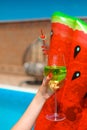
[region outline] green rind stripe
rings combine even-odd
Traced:
[[[87,23],[82,20],[81,20],[78,18],[72,17],[67,15],[60,12],[57,12],[53,13],[53,14],[51,18],[51,22],[54,23],[58,22],[62,24],[66,25],[74,30],[84,31],[82,32],[87,33]]]
[[[51,20],[51,22],[55,23],[53,22],[58,22],[62,24],[64,24],[68,26],[73,29],[75,28],[75,22],[76,18],[72,17],[71,17],[60,12],[56,12],[52,15]]]
[[[77,20],[76,21],[75,26],[75,30],[84,31],[82,32],[87,33],[87,23],[86,23],[83,21],[79,19]]]

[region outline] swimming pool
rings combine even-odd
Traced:
[[[17,122],[24,112],[34,97],[35,96],[35,92],[27,91],[25,91],[21,89],[19,90],[20,89],[15,89],[5,88],[1,87],[3,85],[0,85],[0,126],[0,130],[11,130],[12,126]]]

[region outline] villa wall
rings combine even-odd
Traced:
[[[0,73],[7,73],[18,74],[25,75],[24,66],[23,68],[23,63],[25,59],[23,59],[27,49],[33,43],[35,43],[38,38],[41,34],[41,28],[45,34],[46,34],[47,39],[47,43],[48,42],[50,31],[50,20],[35,20],[33,21],[22,21],[12,22],[8,22],[0,23]],[[26,60],[29,60],[27,57]],[[38,49],[37,47],[36,49]]]

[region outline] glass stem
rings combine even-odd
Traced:
[[[55,114],[57,114],[57,92],[55,90],[55,96],[54,94],[55,98],[54,96],[55,100]]]

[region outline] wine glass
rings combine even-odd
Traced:
[[[49,59],[49,58],[48,56],[48,60],[50,60],[52,61],[48,61],[48,64],[51,64],[44,67],[44,75],[46,76],[50,74],[50,73],[52,74],[52,78],[49,82],[49,86],[52,91],[54,91],[54,95],[55,99],[54,98],[55,104],[54,109],[54,113],[50,114],[48,114],[46,115],[46,119],[53,121],[61,121],[65,119],[65,115],[62,113],[58,113],[57,108],[58,108],[57,99],[57,90],[61,90],[59,89],[61,88],[64,81],[65,81],[67,69],[66,71],[66,68],[64,54],[60,52],[56,55],[54,55]]]

